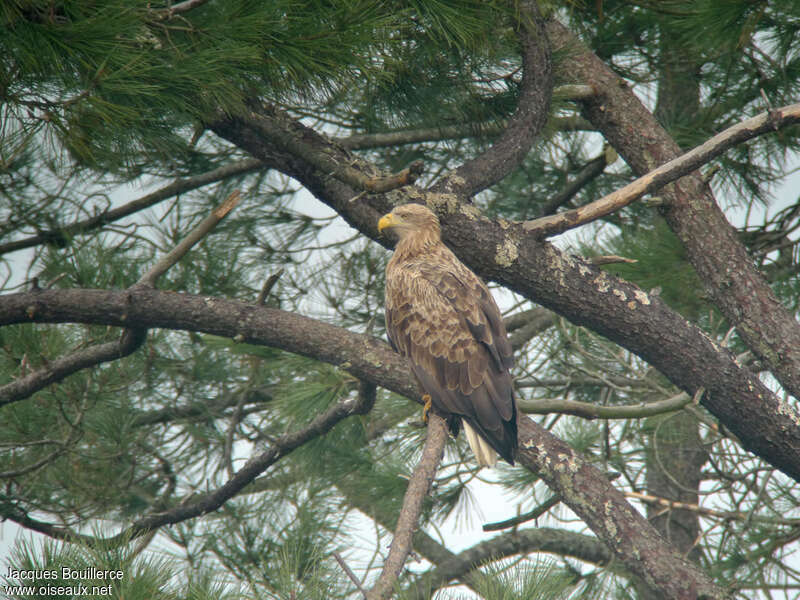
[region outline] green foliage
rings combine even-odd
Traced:
[[[181,578],[179,566],[175,561],[150,555],[138,555],[134,552],[118,548],[89,548],[75,544],[46,542],[40,547],[21,538],[15,545],[2,578],[11,600],[30,598],[40,600],[67,595],[78,597],[97,595],[129,600],[173,600],[180,598],[203,600],[214,598],[221,600],[236,600],[243,597],[236,592],[234,587],[221,585],[210,572],[200,571]],[[12,569],[17,571],[47,573],[55,577],[45,579],[7,576]],[[19,589],[19,587],[35,587],[35,593]]]
[[[652,227],[642,227],[631,230],[624,230],[617,238],[611,238],[598,250],[602,253],[621,256],[637,262],[631,263],[617,263],[606,266],[605,270],[635,283],[646,291],[656,290],[660,297],[672,307],[691,319],[696,319],[698,315],[707,305],[701,291],[702,287],[693,268],[688,261],[685,249],[678,239],[661,219],[655,219]],[[590,254],[594,251],[587,247],[586,252]]]
[[[490,146],[493,135],[477,135],[478,124],[501,125],[515,110],[521,76],[518,42],[511,26],[517,3],[454,0],[383,2],[372,0],[208,0],[185,12],[169,13],[179,3],[123,0],[16,0],[0,3],[0,262],[3,294],[30,287],[119,289],[131,286],[235,188],[243,193],[236,210],[157,282],[160,289],[255,302],[266,279],[282,271],[265,304],[382,337],[384,268],[389,255],[298,189],[298,184],[265,168],[181,192],[121,220],[68,233],[66,227],[140,198],[178,178],[189,178],[242,159],[243,153],[205,130],[206,123],[258,101],[277,106],[331,137],[458,126],[462,133],[443,139],[358,151],[378,167],[395,173],[417,158],[425,162],[424,184]],[[88,532],[97,521],[117,530],[224,485],[230,475],[284,434],[299,431],[327,409],[358,394],[358,383],[343,369],[272,349],[202,334],[152,330],[142,348],[123,359],[78,372],[24,400],[0,407],[0,510]],[[368,415],[353,416],[277,461],[245,490],[213,513],[163,529],[151,544],[136,555],[141,538],[119,547],[91,550],[76,544],[19,542],[9,563],[20,568],[122,568],[126,575],[116,597],[128,599],[359,598],[333,553],[343,556],[368,588],[382,564],[408,480],[425,438],[417,404],[379,388],[376,405]],[[684,149],[765,108],[761,90],[775,107],[793,102],[800,91],[797,2],[623,1],[549,3],[645,101]],[[763,587],[765,594],[797,583],[791,556],[798,506],[793,485],[727,439],[702,408],[691,405],[682,413],[699,431],[706,458],[701,505],[747,517],[705,518],[698,543],[706,568],[721,585]],[[660,374],[624,349],[580,327],[560,321],[539,332],[515,354],[519,400],[569,400],[604,406],[638,406],[678,394]],[[785,303],[798,308],[797,198],[778,200],[774,190],[797,157],[799,128],[790,127],[734,148],[708,166],[720,168],[711,179],[722,208],[739,207],[747,214],[741,237]],[[726,322],[710,309],[684,250],[650,205],[639,202],[557,244],[583,255],[618,254],[638,261],[602,268],[651,291],[740,356],[745,350]],[[592,202],[634,178],[622,160],[611,164],[557,208],[551,203],[604,148],[597,132],[565,129],[557,117],[579,117],[576,102],[556,99],[549,128],[518,170],[474,200],[488,216],[522,220]],[[463,437],[449,441],[443,465],[424,508],[421,529],[454,553],[451,531],[471,533],[470,545],[490,539],[482,529],[485,485],[504,500],[501,520],[528,512],[553,496],[535,473],[503,464],[492,472],[477,470]],[[558,563],[539,562],[536,552],[498,559],[477,571],[477,593],[486,598],[634,598],[640,593],[620,567],[580,561],[565,549]],[[583,454],[626,491],[653,491],[646,456],[655,419],[585,420],[557,413],[535,418]],[[0,328],[0,387],[75,351],[120,338],[117,328],[36,324]],[[582,526],[561,503],[521,529],[541,524],[573,530]],[[416,560],[401,577],[401,598],[413,581],[438,565]],[[503,294],[502,306],[515,314],[531,307],[527,300]],[[5,245],[38,235],[44,238],[23,255]],[[564,52],[556,54],[556,80],[568,81]],[[474,598],[475,592],[438,590],[435,598]],[[658,432],[673,442],[677,433],[666,417]],[[678,74],[686,86],[667,85]]]

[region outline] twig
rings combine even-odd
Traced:
[[[220,206],[216,209],[199,224],[175,247],[134,284],[134,287],[153,287],[158,278],[181,259],[193,246],[215,228],[218,223],[237,205],[240,195],[239,190],[234,190]]]
[[[417,528],[423,501],[429,491],[437,469],[442,457],[447,436],[446,420],[431,411],[428,422],[428,434],[421,458],[412,475],[403,501],[403,505],[398,518],[394,536],[389,553],[377,582],[367,595],[368,600],[383,600],[390,597],[411,548],[413,532]]]
[[[269,294],[274,286],[282,275],[285,269],[281,268],[279,270],[268,277],[263,286],[256,300],[256,304],[262,306],[264,305]]]
[[[360,592],[363,598],[367,599],[367,592],[363,587],[360,581],[344,560],[342,556],[338,552],[334,551],[333,554],[334,558],[344,571],[348,577],[353,583]]]
[[[562,501],[560,495],[556,494],[551,496],[540,505],[528,512],[503,521],[492,523],[484,524],[482,529],[487,532],[513,528],[517,527],[521,524],[538,518]]]
[[[564,399],[520,399],[518,403],[521,411],[527,414],[551,414],[555,413],[573,415],[590,420],[599,419],[625,419],[642,418],[679,410],[693,402],[693,398],[683,392],[672,397],[654,402],[619,406],[599,406],[595,404]]]
[[[735,145],[793,123],[800,121],[800,102],[766,112],[728,128],[692,150],[664,164],[622,188],[590,204],[554,215],[525,222],[523,226],[526,231],[537,236],[552,236],[593,221],[619,210],[645,195],[697,169]]]
[[[250,483],[279,459],[311,440],[325,434],[343,419],[356,414],[365,414],[371,410],[375,395],[361,394],[355,399],[348,398],[338,403],[316,418],[304,428],[298,431],[285,434],[276,440],[269,449],[252,458],[223,485],[209,492],[186,500],[173,508],[141,518],[119,534],[106,538],[102,538],[76,533],[68,528],[32,519],[25,511],[10,503],[0,504],[0,517],[8,519],[25,527],[57,539],[73,541],[79,540],[91,547],[126,543],[165,525],[178,523],[216,510]],[[372,384],[366,384],[367,389]]]
[[[800,524],[800,519],[792,519],[754,515],[745,512],[723,511],[719,511],[703,507],[699,505],[676,501],[656,496],[635,492],[630,491],[624,492],[627,497],[639,500],[646,503],[666,508],[672,510],[684,510],[693,512],[707,516],[724,520],[750,520],[758,522],[791,526],[796,527]]]
[[[604,255],[602,256],[596,256],[588,257],[587,260],[589,263],[597,266],[609,264],[623,263],[630,264],[638,263],[638,260],[616,255]]]
[[[177,179],[171,183],[151,193],[116,208],[104,211],[86,219],[69,224],[55,230],[45,231],[30,237],[6,243],[0,245],[0,255],[54,241],[68,239],[77,234],[95,229],[129,216],[174,196],[227,178],[265,168],[265,164],[258,159],[248,158],[212,170],[198,175],[182,179]]]

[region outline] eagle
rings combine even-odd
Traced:
[[[421,204],[406,204],[383,216],[378,223],[378,232],[393,231],[398,239],[393,255],[386,267],[385,300],[386,329],[392,347],[407,359],[414,375],[424,393],[425,417],[432,405],[447,421],[451,433],[455,436],[463,425],[469,444],[480,466],[495,466],[498,454],[513,466],[517,448],[516,406],[509,369],[513,365],[512,351],[499,309],[485,283],[456,257],[442,242],[439,219],[431,210]]]

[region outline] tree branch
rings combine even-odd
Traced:
[[[478,137],[490,137],[502,134],[509,126],[507,120],[486,122],[462,123],[437,127],[399,130],[360,134],[355,134],[345,137],[334,138],[335,142],[344,148],[351,150],[357,150],[399,146],[409,144]],[[583,117],[568,116],[560,117],[556,116],[549,119],[548,127],[560,131],[569,131],[592,130],[590,125]],[[554,89],[553,96],[557,93],[558,89]]]
[[[663,190],[665,201],[660,209],[670,227],[686,248],[688,258],[715,304],[736,329],[744,342],[769,368],[785,389],[800,399],[800,325],[793,314],[783,306],[755,267],[745,248],[718,205],[707,181],[698,173],[692,173]],[[583,112],[638,175],[644,175],[681,155],[681,149],[625,83],[564,26],[552,20],[546,26],[555,46],[569,50],[568,64],[565,68],[577,82],[592,85],[599,95],[583,100]],[[797,119],[797,104],[759,116],[755,125],[743,125],[730,140],[734,141],[749,135],[748,127],[755,127],[754,131],[766,131],[777,124]],[[800,420],[791,412],[795,422],[785,428],[797,430]],[[784,410],[776,405],[773,410]]]
[[[105,211],[83,220],[77,221],[54,230],[41,232],[31,237],[0,244],[0,255],[54,241],[54,240],[65,241],[78,234],[87,232],[136,213],[169,198],[215,182],[265,168],[264,164],[259,159],[247,158],[198,175],[182,179],[177,179],[171,183],[151,193],[116,208]]]
[[[518,404],[521,411],[527,414],[550,414],[555,413],[572,415],[591,420],[598,419],[631,419],[642,418],[679,410],[691,402],[693,398],[684,393],[673,396],[659,401],[621,406],[602,406],[590,403],[574,401],[566,399],[519,399]]]
[[[526,231],[537,236],[551,236],[586,224],[620,210],[645,195],[653,192],[706,164],[730,148],[760,135],[766,134],[800,121],[800,102],[763,113],[730,127],[688,152],[660,166],[622,188],[600,199],[575,209],[525,222],[523,225]]]
[[[125,543],[165,525],[174,524],[215,511],[249,484],[259,475],[280,459],[309,441],[326,433],[342,420],[354,414],[366,414],[371,409],[375,399],[375,394],[359,394],[356,399],[348,398],[336,404],[313,420],[308,426],[295,432],[285,434],[275,441],[268,450],[252,458],[224,484],[211,492],[185,499],[181,504],[168,510],[141,518],[118,534],[107,538],[100,538],[74,533],[70,529],[35,520],[13,503],[0,501],[0,515],[23,526],[54,538],[69,541],[79,541],[92,547]]]
[[[489,564],[501,558],[534,552],[552,553],[563,556],[570,556],[587,563],[598,565],[608,565],[612,560],[612,554],[605,545],[594,537],[574,532],[550,528],[536,528],[511,532],[483,541],[440,563],[435,568],[421,576],[413,586],[413,593],[411,597],[421,600],[431,598],[435,591],[454,581],[462,579],[484,565]]]
[[[56,383],[81,370],[107,362],[116,360],[131,354],[140,347],[146,338],[146,330],[129,329],[124,331],[117,340],[89,347],[49,362],[45,367],[0,387],[0,407],[26,398],[51,384]]]
[[[445,176],[431,188],[433,192],[457,194],[462,197],[469,197],[501,180],[509,173],[519,166],[547,121],[553,84],[550,45],[536,1],[530,0],[519,5],[519,21],[516,25],[522,50],[523,74],[518,105],[505,130],[490,148],[475,158],[467,161]]]
[[[368,600],[384,600],[390,597],[411,548],[413,532],[417,528],[423,501],[428,494],[443,454],[448,435],[446,420],[434,412],[428,414],[428,433],[420,461],[412,474],[398,519],[393,540],[381,573],[372,589],[367,594]]]

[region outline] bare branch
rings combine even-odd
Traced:
[[[784,127],[800,121],[800,102],[770,112],[766,112],[728,128],[692,150],[660,166],[622,188],[596,201],[572,210],[525,222],[524,227],[527,232],[539,236],[551,236],[586,224],[620,210],[646,194],[651,193],[706,164],[730,148],[760,135],[774,132],[776,128]]]
[[[623,406],[602,406],[594,404],[563,399],[519,399],[518,404],[520,410],[528,414],[568,414],[591,420],[598,419],[631,419],[647,417],[679,410],[691,402],[692,398],[683,392],[672,397],[659,401]]]
[[[235,207],[241,194],[238,190],[234,190],[221,205],[217,208],[200,223],[177,245],[144,275],[140,279],[134,286],[153,287],[157,279],[180,260],[192,247],[216,227],[219,222]]]
[[[676,501],[661,497],[637,492],[625,492],[626,497],[638,500],[651,505],[663,507],[670,510],[688,510],[712,518],[720,519],[725,521],[734,520],[750,521],[796,527],[800,527],[800,519],[792,519],[755,515],[750,512],[742,512],[720,511],[703,507],[697,504]]]
[[[444,451],[444,447],[448,436],[446,420],[431,411],[428,421],[428,434],[421,458],[411,477],[397,522],[394,536],[389,553],[377,582],[367,594],[368,600],[383,600],[390,597],[411,548],[413,532],[417,528],[423,501],[429,491]]]
[[[351,581],[361,593],[362,597],[366,600],[368,600],[367,593],[359,580],[344,560],[340,553],[335,551],[333,554],[334,557],[337,562]]]
[[[466,162],[445,176],[430,189],[435,192],[456,194],[463,197],[469,197],[499,181],[518,166],[527,154],[533,142],[547,121],[553,82],[551,64],[550,43],[544,27],[544,22],[535,1],[521,2],[519,21],[516,25],[522,49],[523,73],[519,102],[516,110],[508,122],[508,126],[492,146],[480,155]]]
[[[56,230],[46,231],[30,237],[0,244],[0,255],[50,242],[54,240],[66,240],[78,234],[93,230],[136,213],[177,195],[228,178],[266,168],[262,161],[252,158],[248,158],[220,167],[199,175],[177,180],[151,193],[116,208],[105,211],[83,220],[66,225]]]

